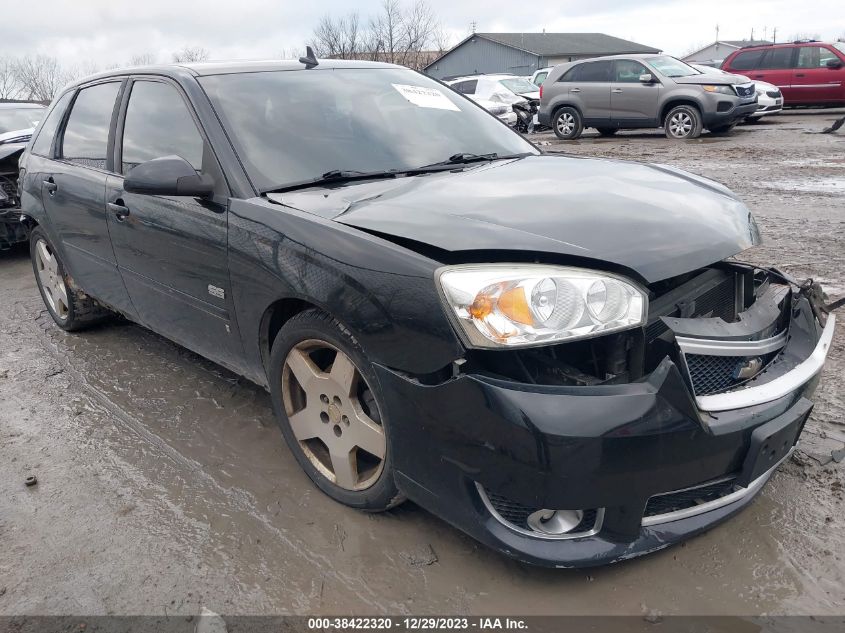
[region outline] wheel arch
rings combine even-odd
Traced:
[[[576,104],[572,102],[566,101],[562,101],[553,105],[550,121],[554,122],[554,118],[561,109],[565,107],[570,107],[578,112],[583,121],[584,117],[583,113],[580,107]]]
[[[692,98],[686,97],[682,98],[676,98],[666,102],[661,109],[659,121],[660,123],[660,127],[664,126],[666,117],[673,108],[684,105],[693,107],[698,111],[700,116],[703,118],[703,110],[701,104]]]
[[[325,312],[325,308],[303,298],[292,296],[277,299],[264,310],[259,324],[259,348],[261,355],[261,360],[265,371],[269,376],[270,358],[274,342],[281,328],[294,316],[309,309],[319,309]]]

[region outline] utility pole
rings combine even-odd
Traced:
[[[715,40],[718,44],[719,38],[719,26],[717,23],[715,27],[715,32],[716,36]]]
[[[776,37],[777,35],[777,27],[774,27],[773,30],[773,43],[777,43]]]
[[[471,30],[474,35],[476,31],[476,29],[477,23],[473,20],[471,23]]]

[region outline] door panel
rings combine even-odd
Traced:
[[[109,176],[105,196],[109,207],[108,224],[119,268],[141,323],[191,349],[236,371],[242,370],[243,350],[235,320],[228,274],[227,188],[214,155],[200,130],[196,118],[179,89],[169,81],[147,79],[133,81],[129,89],[128,102],[118,122],[118,161],[124,175],[143,162],[165,156],[177,155],[189,162],[198,173],[208,175],[216,183],[214,200],[183,196],[160,196],[129,193],[124,190],[124,176]]]
[[[803,46],[798,48],[796,63],[792,77],[792,85],[787,103],[825,103],[845,100],[845,67],[835,68],[826,67],[827,59],[840,59],[832,50],[822,46]]]
[[[45,160],[45,171],[41,174],[42,199],[46,213],[60,241],[59,247],[69,272],[76,284],[87,293],[130,316],[134,315],[129,298],[118,271],[108,232],[105,209],[105,188],[109,165],[109,141],[116,101],[121,82],[107,82],[82,88],[74,100],[57,149],[60,159]]]
[[[648,83],[639,82],[640,75],[650,72],[641,63],[631,60],[616,60],[613,64],[613,72],[611,88],[611,112],[612,122],[616,125],[657,125],[658,98],[661,86],[658,82]]]
[[[788,101],[792,93],[792,79],[795,51],[795,47],[781,47],[766,50],[756,70],[742,73],[754,80],[764,81],[778,86]]]
[[[610,122],[611,112],[610,94],[611,86],[611,61],[602,61],[600,62],[586,62],[575,67],[574,74],[569,90],[571,100],[580,106],[586,125]]]

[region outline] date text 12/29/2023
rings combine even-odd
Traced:
[[[309,618],[307,622],[308,629],[317,631],[376,630],[415,631],[419,630],[436,631],[467,630],[485,631],[508,630],[528,631],[529,627],[525,619],[521,618],[501,617],[436,617],[432,616],[422,617],[402,616],[404,617],[319,617]]]

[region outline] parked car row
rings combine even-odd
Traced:
[[[492,74],[458,77],[445,82],[455,91],[466,96],[480,105],[501,120],[511,126],[516,126],[518,122],[518,116],[513,107],[516,103],[533,103],[536,107],[539,103],[540,94],[537,86],[525,78],[506,74]]]

